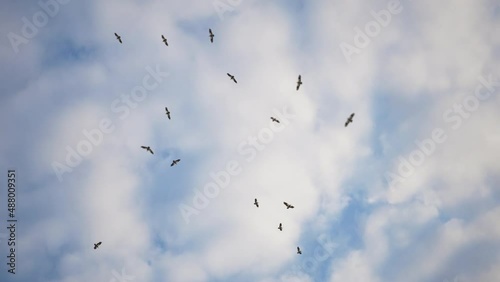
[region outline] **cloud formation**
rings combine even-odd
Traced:
[[[498,161],[500,134],[498,128],[500,96],[498,4],[494,1],[329,1],[145,1],[86,1],[45,0],[9,3],[2,11],[0,57],[5,66],[2,70],[0,168],[18,171],[18,270],[15,276],[2,269],[0,281],[437,281],[493,281],[499,277],[499,200],[500,166]],[[208,204],[196,208],[193,200],[202,194]],[[348,116],[357,113],[349,127],[343,126]],[[139,148],[151,145],[154,156]],[[301,75],[303,84],[296,90],[297,75]],[[195,208],[188,217],[181,207]],[[294,204],[295,209],[286,209],[282,201]],[[228,72],[236,76],[237,84],[227,78]],[[171,111],[171,121],[165,117],[165,106]],[[161,34],[168,38],[169,47],[162,42]],[[97,241],[103,242],[97,251],[92,248]],[[259,199],[260,208],[253,206],[254,197]],[[115,39],[115,32],[121,36],[123,45]],[[211,44],[209,28],[216,34]],[[183,159],[171,168],[172,159]],[[3,238],[0,250],[8,251]],[[71,169],[60,173],[63,165]],[[303,254],[295,254],[299,245]],[[270,121],[275,116],[281,124]]]

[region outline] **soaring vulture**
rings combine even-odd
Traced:
[[[152,150],[149,146],[142,146],[140,147],[151,153],[152,154],[154,154]]]
[[[163,36],[165,35],[161,35],[161,36],[163,40],[162,40],[165,44],[167,47],[168,45],[167,39]]]
[[[301,77],[301,75],[299,75],[298,78],[296,90],[298,91],[299,89],[302,84]]]
[[[209,29],[209,35],[211,43],[213,43],[214,34],[213,33],[211,29]]]
[[[258,209],[259,205],[259,204],[256,198],[255,197],[254,204]]]
[[[169,120],[171,119],[170,114],[170,113],[167,107],[165,107],[166,114]]]
[[[293,210],[294,206],[291,205],[286,202],[284,202],[284,204],[287,208],[288,209],[292,208]]]
[[[282,230],[282,223],[280,223],[278,228],[281,232]]]
[[[237,82],[235,78],[234,75],[232,75],[228,73],[226,74],[231,78],[229,79],[233,80],[236,84]]]
[[[99,243],[95,243],[94,246],[94,250],[98,248],[102,243],[103,242],[97,242]]]
[[[114,33],[117,39],[121,44],[122,42],[121,37],[116,33]]]
[[[356,113],[352,113],[348,118],[345,124],[345,128],[346,127],[350,124],[348,123],[351,123],[353,122],[353,118],[355,114]]]
[[[177,160],[173,160],[171,166],[173,166],[177,164],[179,161],[180,163],[180,159],[175,159]]]
[[[279,123],[281,122],[277,119],[273,117],[271,117],[271,120],[274,122]]]

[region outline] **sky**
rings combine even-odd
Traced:
[[[394,282],[488,282],[500,280],[500,126],[500,2],[493,0],[396,1],[282,0],[185,0],[110,1],[43,0],[35,1],[4,1],[0,10],[0,138],[0,253],[2,257],[0,281],[100,282],[149,281],[198,282],[210,281],[305,282]],[[12,217],[8,209],[9,201],[16,203]],[[353,122],[345,126],[346,119],[354,112]],[[140,148],[149,145],[154,155]],[[298,75],[303,83],[296,91]],[[162,42],[161,35],[167,37],[168,47]],[[215,34],[211,44],[208,29]],[[226,73],[235,75],[235,84]],[[295,206],[288,210],[283,202]],[[173,159],[182,159],[173,167]]]

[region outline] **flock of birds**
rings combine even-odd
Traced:
[[[283,202],[287,209],[293,209],[294,207],[294,206],[286,202]],[[254,200],[254,204],[258,209],[259,207],[259,203],[257,198],[255,198]],[[283,231],[283,227],[282,223],[279,223],[278,230]],[[297,246],[297,254],[302,254],[302,252],[299,246]]]
[[[352,124],[355,113],[352,113],[347,119],[345,123],[346,128],[351,122]],[[300,74],[296,84],[296,90],[298,91],[300,87],[303,84],[302,79]],[[154,155],[154,153],[150,146],[141,146],[141,148]],[[215,35],[213,33],[211,29],[209,29],[209,34],[210,42],[213,43]],[[235,83],[237,83],[235,76],[227,72],[228,77]],[[162,41],[166,46],[169,46],[167,40],[164,35],[161,35]],[[283,202],[287,209],[293,209],[294,207],[293,205],[286,203],[288,202]],[[165,108],[166,114],[169,120],[171,119],[170,112],[166,106]],[[171,166],[173,166],[180,162],[180,159],[176,159],[172,161]],[[121,37],[116,33],[114,33],[118,42],[122,43]],[[259,209],[259,203],[256,197],[254,200],[254,205]],[[94,244],[94,250],[98,248],[103,242],[99,242]],[[270,117],[272,122],[280,123],[280,121],[274,117]],[[283,231],[283,227],[282,223],[279,223],[278,230]],[[297,254],[303,254],[299,246],[297,246]]]

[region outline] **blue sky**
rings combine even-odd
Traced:
[[[208,1],[99,1],[44,0],[2,3],[1,15],[0,124],[0,167],[4,172],[15,167],[17,174],[16,274],[11,274],[4,262],[0,272],[0,281],[225,281],[294,282],[327,281],[489,282],[499,280],[500,248],[500,184],[499,71],[500,20],[498,3],[492,0],[470,1],[293,1],[224,0]],[[7,227],[7,177],[3,175],[0,220]],[[7,256],[6,227],[0,233],[0,254]],[[345,128],[346,117],[355,112],[354,122]],[[299,90],[295,89],[299,73],[304,83]],[[209,41],[208,28],[215,32],[214,44]],[[139,148],[149,144],[154,156]],[[164,107],[170,109],[172,120],[166,118]],[[124,43],[118,43],[113,33],[119,33]],[[172,160],[179,158],[182,162],[171,168]],[[168,47],[161,42],[162,33],[168,40]],[[225,73],[236,75],[237,85]],[[103,241],[99,249],[92,249],[97,241]],[[280,124],[273,123],[269,117],[278,117]],[[283,202],[296,206],[288,211]],[[261,207],[252,204],[257,197]],[[299,245],[303,255],[295,253]]]

